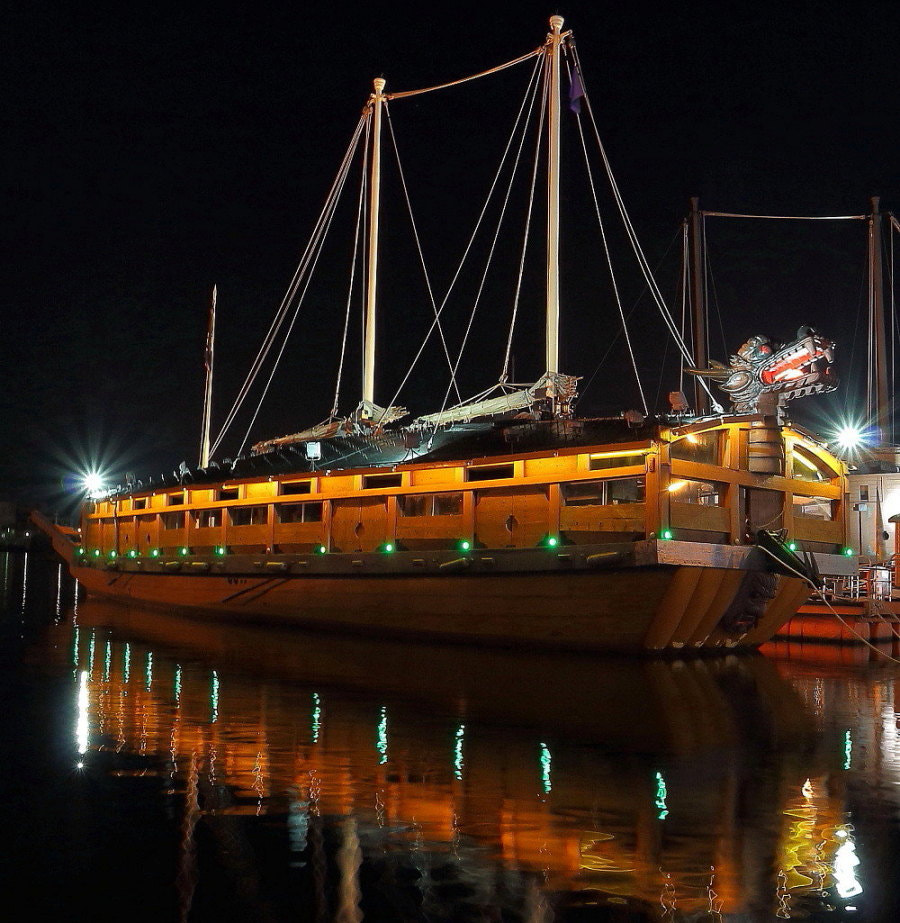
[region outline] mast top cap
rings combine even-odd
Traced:
[[[551,29],[555,32],[560,32],[564,23],[564,18],[558,14],[550,17],[549,22]]]
[[[382,77],[378,77],[373,79],[373,85],[376,93],[379,94],[383,91],[386,85],[386,80]]]

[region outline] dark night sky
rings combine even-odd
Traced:
[[[0,309],[0,488],[47,499],[62,474],[94,456],[115,471],[157,472],[196,460],[203,378],[202,357],[209,289],[220,286],[215,421],[220,423],[274,313],[377,73],[395,90],[442,82],[511,58],[540,44],[552,7],[530,1],[417,7],[284,4],[198,6],[21,4],[9,10],[4,53],[7,90],[4,249],[9,267]],[[664,292],[675,307],[680,243],[672,244],[692,194],[708,209],[787,214],[860,214],[877,193],[884,209],[900,211],[900,91],[896,59],[900,5],[892,1],[856,4],[613,4],[576,1],[560,8],[575,34],[600,128],[629,209]],[[722,359],[752,332],[787,338],[805,322],[838,339],[844,392],[810,407],[815,416],[859,403],[859,370],[865,353],[862,305],[866,226],[708,221],[710,262],[716,291],[711,352]],[[438,289],[445,288],[495,167],[528,75],[518,68],[491,82],[392,104],[391,111],[430,269]],[[326,417],[334,387],[350,250],[349,216],[342,213],[251,439],[292,431]],[[563,236],[563,369],[591,378],[618,325],[589,225],[568,225]],[[387,402],[412,357],[429,311],[402,207],[385,207],[382,360],[377,400]],[[464,391],[474,392],[496,380],[509,304],[508,267],[490,284],[463,370]],[[660,409],[677,376],[673,351],[645,296],[631,315],[648,396]],[[584,395],[581,412],[612,412],[639,403],[620,340]],[[447,377],[434,351],[400,401],[418,413],[439,407]],[[532,379],[543,371],[541,319],[524,322],[515,346],[517,378]],[[613,241],[628,310],[642,287],[620,241]],[[358,394],[358,332],[353,332],[341,407],[352,410]],[[575,169],[563,201],[579,216],[589,216],[583,174]],[[542,256],[537,249],[522,309],[540,308]],[[448,306],[448,335],[454,344],[462,337],[468,301]],[[567,113],[563,159],[578,166],[573,118]],[[384,196],[396,196],[399,187],[388,157]],[[223,450],[234,454],[249,420],[245,417]],[[499,248],[501,266],[514,265],[517,249]],[[520,239],[524,219],[518,212],[509,225]]]

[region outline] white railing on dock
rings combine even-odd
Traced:
[[[825,578],[824,589],[826,594],[834,597],[858,599],[891,599],[894,581],[895,563],[892,559],[890,563],[873,565],[868,563],[860,567],[858,573],[850,576]]]

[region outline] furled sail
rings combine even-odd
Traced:
[[[533,385],[495,397],[461,404],[436,413],[424,415],[416,419],[416,424],[437,425],[465,422],[487,417],[508,416],[527,411],[538,413],[546,409],[562,408],[562,415],[567,415],[571,410],[577,395],[577,377],[556,373],[547,373]]]

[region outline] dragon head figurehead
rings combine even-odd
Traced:
[[[799,329],[794,340],[782,345],[761,334],[750,337],[730,359],[728,366],[712,361],[708,369],[689,369],[689,373],[715,380],[719,387],[729,395],[736,413],[759,413],[768,396],[776,405],[804,396],[832,391],[838,386],[838,379],[833,370],[834,343],[820,335],[811,328],[803,326]]]

